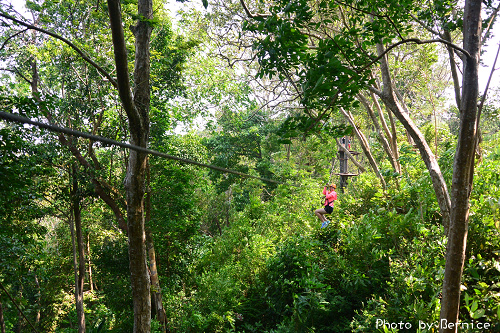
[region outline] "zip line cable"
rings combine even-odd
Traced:
[[[270,179],[254,176],[233,170],[198,162],[193,160],[182,158],[142,147],[114,140],[108,138],[87,133],[71,129],[50,124],[48,124],[33,120],[14,114],[0,111],[0,118],[10,122],[14,122],[32,125],[49,130],[49,131],[61,133],[77,137],[87,138],[88,139],[137,151],[181,162],[215,170],[227,173],[231,173],[243,177],[257,179],[266,182],[278,184],[285,184],[285,183]]]
[[[332,184],[331,183],[331,179],[334,172],[335,164],[336,166],[337,156],[332,158],[332,165],[330,171],[329,179],[328,181],[328,185]]]

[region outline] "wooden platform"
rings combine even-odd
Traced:
[[[353,151],[349,150],[350,154],[354,156],[360,155],[362,153],[355,151]],[[341,149],[337,150],[340,152],[345,152]]]

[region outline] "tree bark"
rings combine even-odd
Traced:
[[[373,110],[369,104],[367,99],[360,92],[357,96],[357,99],[362,103],[371,119],[374,125],[379,138],[395,172],[400,173],[401,171],[398,163],[394,155],[389,143],[386,138],[383,134],[378,121],[373,111]]]
[[[451,70],[454,87],[455,98],[458,110],[459,108],[460,110],[461,101],[461,97],[459,79],[457,70],[457,66],[455,61],[454,50],[450,47],[452,46],[447,45],[447,49],[449,56],[450,68]],[[449,31],[445,30],[443,34],[443,39],[444,39],[451,43],[451,36]]]
[[[80,198],[78,192],[77,170],[76,165],[73,165],[72,170],[72,189],[71,193],[74,222],[74,227],[72,221],[70,221],[70,225],[72,240],[74,262],[75,280],[75,301],[77,314],[78,328],[78,333],[85,333],[85,318],[83,296],[85,269],[85,262],[81,224],[81,219]],[[76,230],[76,247],[75,244],[75,228]]]
[[[478,80],[478,67],[480,55],[481,31],[481,0],[466,0],[464,11],[464,24],[463,31],[464,49],[469,52],[470,57],[465,58],[460,109],[460,129],[454,162],[452,183],[451,200],[450,231],[448,237],[445,271],[443,283],[443,297],[441,303],[441,311],[440,316],[441,322],[452,323],[457,323],[459,313],[461,280],[464,264],[467,239],[470,196],[472,187],[475,144],[477,136],[477,116]],[[450,325],[440,325],[440,332],[456,332],[457,328]]]
[[[391,144],[393,148],[393,151],[397,160],[399,165],[400,165],[399,160],[399,154],[397,142],[397,134],[396,125],[394,119],[393,114],[389,109],[388,111],[388,116],[391,126],[392,135],[391,136],[392,139]],[[413,145],[413,141],[409,141],[409,144]],[[401,166],[398,167],[401,169]]]
[[[151,201],[150,172],[150,166],[149,159],[148,157],[147,166],[147,182],[146,205],[146,226],[145,230],[149,263],[149,270],[151,282],[152,296],[152,302],[153,312],[162,326],[162,332],[167,332],[167,319],[163,304],[161,288],[157,269],[155,248],[153,240],[149,226],[151,219]]]
[[[449,229],[450,213],[451,203],[447,186],[435,156],[428,145],[423,135],[400,103],[394,92],[386,55],[380,59],[380,68],[383,81],[383,90],[381,91],[369,86],[370,90],[380,97],[386,106],[398,119],[403,125],[408,133],[414,141],[429,172],[433,186],[442,216],[445,234],[448,234]],[[377,51],[379,55],[383,55],[384,47],[380,42],[377,46]]]
[[[119,95],[124,109],[127,114],[130,132],[130,144],[147,148],[149,133],[149,118],[150,96],[149,84],[150,66],[150,55],[149,46],[152,27],[147,21],[153,18],[151,0],[138,0],[138,14],[140,18],[133,30],[135,37],[134,93],[132,94],[129,78],[126,46],[122,24],[120,4],[120,0],[108,0],[108,6],[114,51]],[[147,264],[144,205],[145,184],[147,153],[130,150],[125,185],[127,204],[127,218],[131,283],[134,308],[134,332],[141,333],[149,333],[151,325],[151,310],[150,279]]]
[[[384,177],[380,173],[378,166],[375,160],[372,155],[367,141],[363,134],[361,133],[355,124],[354,120],[352,117],[352,115],[341,107],[340,110],[348,120],[353,128],[354,131],[360,142],[363,151],[365,155],[368,159],[371,166],[378,178],[379,178],[384,191],[386,190],[386,183]]]
[[[149,265],[150,276],[151,280],[152,296],[152,300],[154,311],[156,318],[162,326],[162,332],[167,332],[167,319],[165,310],[163,306],[162,294],[161,289],[157,268],[156,261],[156,256],[155,252],[154,245],[149,229],[146,229],[146,238],[148,251]]]
[[[380,117],[381,123],[385,133],[388,139],[391,144],[391,150],[396,151],[397,151],[397,147],[392,146],[392,140],[393,136],[390,130],[389,129],[383,113],[383,111],[378,100],[376,96],[373,92],[370,92],[374,105]]]
[[[390,132],[385,118],[383,109],[381,107],[377,97],[372,91],[371,96],[379,116],[385,133],[389,141],[391,149],[395,159],[397,167],[399,173],[401,173],[401,166],[399,160],[399,153],[397,141],[397,134],[394,119],[389,109],[388,111],[388,115],[391,126],[391,130]]]
[[[87,232],[87,244],[86,242],[87,250],[87,261],[88,269],[89,285],[89,289],[92,294],[94,290],[92,271],[92,265],[90,253],[90,234],[91,233]]]
[[[37,290],[36,304],[36,308],[35,321],[34,325],[38,327],[41,317],[41,290],[39,281],[37,276],[35,273],[34,278]]]
[[[4,333],[6,332],[5,329],[6,329],[5,324],[3,312],[3,307],[0,299],[0,333]]]

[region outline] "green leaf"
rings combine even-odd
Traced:
[[[473,301],[473,303],[472,303],[470,312],[472,313],[476,311],[478,307],[478,303],[477,301]]]
[[[478,319],[484,316],[485,312],[485,310],[483,309],[479,309],[479,310],[473,313],[472,318],[474,319]]]

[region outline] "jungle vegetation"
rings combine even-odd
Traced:
[[[16,332],[500,332],[500,93],[494,61],[500,46],[493,43],[500,2],[491,0],[358,1],[320,0],[207,0],[175,3],[153,0],[46,0],[20,1],[24,8],[0,0],[0,332]],[[336,182],[338,196],[325,229],[313,212],[323,206],[322,186]],[[492,69],[485,76],[480,68],[486,64]]]

